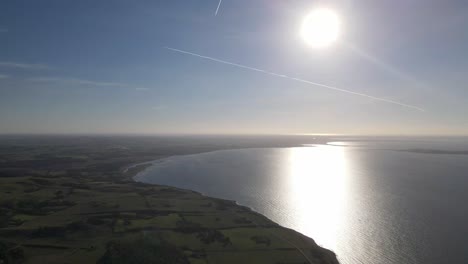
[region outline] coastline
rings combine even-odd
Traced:
[[[248,206],[240,204],[237,200],[232,200],[215,197],[210,196],[201,192],[189,189],[186,189],[168,185],[154,184],[146,183],[138,181],[134,178],[140,173],[144,171],[148,168],[167,159],[174,157],[195,155],[214,152],[219,151],[230,150],[234,150],[229,148],[230,149],[222,149],[197,153],[167,156],[168,157],[161,157],[155,160],[138,163],[127,166],[122,172],[126,174],[126,178],[136,183],[161,187],[166,187],[182,191],[191,192],[199,195],[208,199],[219,200],[225,202],[231,203],[235,206],[241,208],[259,216],[265,219],[270,222],[275,226],[279,228],[283,229],[296,234],[312,241],[314,245],[325,251],[329,258],[330,263],[339,264],[338,257],[335,252],[329,249],[319,246],[312,237],[307,236],[291,228],[285,227],[277,223],[266,216],[258,212],[254,209]],[[308,257],[299,246],[283,237],[278,237],[278,238],[293,246],[306,258],[309,263],[316,263]],[[255,222],[254,223],[257,228],[261,228],[266,227]],[[299,147],[308,147],[306,146],[296,146]]]
[[[157,142],[152,144],[131,140],[125,143],[130,147],[116,152],[113,142],[91,140],[90,144],[79,143],[71,137],[67,143],[44,148],[31,143],[30,147],[12,149],[6,145],[9,154],[0,166],[0,192],[0,208],[4,214],[0,222],[0,261],[4,255],[9,259],[21,257],[23,263],[50,263],[59,264],[99,263],[109,257],[120,259],[122,255],[113,249],[115,245],[125,245],[127,256],[143,256],[149,259],[146,263],[154,263],[155,256],[149,252],[157,252],[170,259],[174,257],[185,259],[185,263],[221,263],[226,264],[249,263],[263,264],[278,263],[302,263],[337,264],[336,254],[317,245],[312,239],[293,230],[281,226],[259,213],[234,201],[210,197],[195,191],[168,186],[136,182],[133,177],[156,162],[175,156],[229,149],[234,147],[190,146],[173,147]]]
[[[211,153],[221,151],[235,150],[250,149],[260,149],[283,148],[294,148],[311,147],[315,147],[315,145],[323,145],[321,144],[300,144],[296,145],[279,146],[275,146],[267,147],[269,146],[259,147],[237,147],[229,148],[229,147],[210,150],[192,153],[163,156],[159,156],[158,158],[146,160],[139,162],[129,164],[120,169],[121,173],[124,174],[124,178],[129,179],[127,180],[135,181],[134,178],[139,173],[143,171],[147,168],[157,163],[162,162],[166,160],[174,157],[189,156],[203,154]],[[132,170],[132,172],[129,171]]]

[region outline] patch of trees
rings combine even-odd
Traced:
[[[11,199],[6,200],[0,201],[0,208],[3,210],[13,210],[15,207],[15,200]]]
[[[11,216],[10,216],[8,211],[4,210],[0,210],[0,228],[8,227],[10,220]]]
[[[196,251],[192,251],[192,253],[190,255],[191,258],[199,259],[203,259],[206,258],[207,255],[205,251],[203,250],[194,250]],[[186,249],[182,248],[185,250],[191,250],[188,248],[184,248]]]
[[[48,200],[43,202],[43,204],[46,206],[61,206],[68,207],[76,205],[76,202],[65,200]]]
[[[263,244],[267,246],[270,246],[271,242],[271,241],[268,237],[260,236],[252,236],[251,239],[252,240],[257,244]]]
[[[126,164],[127,166],[127,161],[123,160],[124,161],[115,161],[99,163],[89,167],[91,169],[94,171],[101,172],[108,172],[119,171],[120,168],[125,166]],[[107,160],[112,157],[106,156],[106,160]]]
[[[233,201],[225,200],[217,200],[216,203],[216,209],[219,210],[226,210],[236,205],[235,204]]]
[[[186,256],[176,246],[147,237],[145,237],[131,241],[120,240],[108,242],[106,252],[97,263],[100,264],[144,264],[148,263],[169,264],[188,264],[190,263]]]
[[[175,188],[163,188],[159,190],[160,193],[167,194],[184,194],[187,192],[180,190],[179,190]]]
[[[90,186],[86,184],[82,183],[76,183],[69,182],[65,183],[62,183],[61,186],[74,188],[79,189],[90,189]]]
[[[11,209],[15,211],[16,213],[20,213],[32,215],[43,215],[47,213],[47,212],[44,207],[48,206],[47,205],[47,201],[40,201],[35,199],[29,198],[25,198],[27,199],[23,199],[16,201],[12,201],[11,204]]]
[[[19,177],[29,175],[33,172],[33,170],[21,168],[0,168],[0,177]]]
[[[66,226],[66,230],[69,232],[78,232],[85,231],[89,229],[89,226],[83,221],[74,221]]]
[[[186,233],[194,233],[202,231],[204,229],[197,223],[192,222],[185,220],[187,219],[181,219],[176,222],[177,231],[179,232]]]
[[[217,230],[211,229],[206,229],[197,233],[197,238],[199,239],[206,244],[209,244],[217,242],[221,244],[225,247],[232,244],[229,238]]]
[[[31,238],[35,238],[56,237],[61,238],[65,237],[67,233],[81,232],[86,231],[90,228],[89,227],[84,221],[76,221],[64,226],[48,226],[40,227],[35,230],[31,233]]]
[[[209,229],[202,227],[197,223],[190,222],[185,219],[182,219],[176,222],[177,230],[178,232],[187,233],[196,233],[196,237],[205,244],[209,244],[217,242],[221,244],[225,247],[231,244],[230,239],[223,234],[217,230],[213,229]]]
[[[240,217],[242,218],[236,218],[234,221],[235,223],[240,224],[250,224],[253,222],[249,220],[244,217]]]
[[[30,193],[35,192],[41,189],[39,186],[33,185],[31,184],[24,188],[23,192],[26,193]]]
[[[207,208],[212,207],[212,203],[208,203],[204,204],[199,205],[202,207],[206,207]]]
[[[3,167],[14,168],[19,168],[40,169],[52,169],[50,168],[58,169],[62,169],[70,167],[74,163],[81,163],[85,162],[85,160],[66,157],[61,158],[52,158],[42,159],[24,160],[20,160],[10,161],[3,164]]]
[[[3,264],[18,264],[23,263],[25,259],[24,252],[23,248],[20,247],[12,244],[0,241],[0,263]]]
[[[63,199],[65,196],[62,190],[59,190],[54,193],[55,197],[55,199]]]
[[[3,202],[0,206],[1,207],[9,209],[16,213],[20,213],[32,215],[44,215],[48,213],[52,210],[58,209],[55,207],[68,207],[73,206],[77,203],[71,201],[59,200],[42,200],[42,201],[30,198],[26,198],[19,200],[8,200]],[[55,208],[49,208],[54,206]]]
[[[36,238],[55,237],[65,237],[66,231],[66,227],[57,226],[51,227],[45,226],[47,227],[40,227],[32,232],[31,235],[32,238]]]
[[[108,221],[107,221],[101,217],[96,216],[92,216],[87,219],[87,223],[93,225],[102,225],[108,223]]]
[[[55,184],[52,181],[44,179],[38,178],[32,178],[29,180],[37,184],[41,185],[45,185],[50,186]]]

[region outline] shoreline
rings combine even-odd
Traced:
[[[136,182],[134,177],[152,165],[175,156],[228,149],[233,147],[186,146],[175,148],[158,142],[148,146],[147,142],[130,141],[125,143],[131,148],[115,152],[115,142],[82,145],[73,140],[67,144],[45,148],[38,147],[33,141],[29,147],[9,149],[9,154],[3,164],[0,191],[7,194],[1,197],[0,206],[4,216],[0,222],[0,245],[3,256],[14,257],[20,254],[27,263],[94,263],[109,257],[123,257],[118,251],[112,250],[111,245],[124,244],[131,256],[142,256],[141,252],[153,252],[163,245],[174,249],[158,251],[166,257],[177,256],[192,263],[224,263],[228,264],[247,263],[312,263],[335,264],[339,263],[333,252],[317,245],[313,239],[292,229],[281,226],[251,208],[241,205],[236,201],[211,197],[195,191],[164,185]],[[144,255],[149,259],[155,259],[153,255]]]
[[[303,144],[298,144],[279,146],[246,147],[231,147],[233,148],[228,147],[222,148],[203,151],[193,153],[181,154],[172,155],[164,156],[153,159],[135,163],[132,163],[120,169],[122,173],[126,173],[133,168],[143,165],[149,164],[150,166],[154,164],[174,157],[189,156],[195,155],[206,154],[221,151],[237,150],[250,149],[264,149],[287,148],[296,148],[311,147],[315,147],[315,145],[322,145],[327,146],[326,141],[325,143]],[[135,175],[131,176],[126,177],[132,177],[132,180]],[[142,171],[138,171],[137,174],[140,172]]]
[[[223,151],[241,149],[252,149],[250,148],[235,148],[231,149],[222,149],[204,152],[169,156],[160,158],[155,160],[143,162],[131,165],[125,168],[123,172],[128,174],[131,169],[136,169],[131,171],[131,175],[127,175],[126,177],[130,178],[132,182],[148,185],[162,187],[166,187],[198,194],[204,197],[209,199],[220,200],[232,203],[236,206],[246,209],[252,213],[256,214],[266,219],[275,225],[288,231],[293,232],[312,240],[316,245],[332,253],[335,257],[338,263],[340,263],[337,256],[335,252],[330,249],[320,246],[315,240],[315,239],[300,232],[292,228],[286,227],[277,223],[271,219],[267,216],[257,211],[253,208],[249,206],[241,204],[236,200],[225,199],[223,198],[211,196],[199,191],[168,185],[148,183],[135,180],[136,176],[150,167],[173,157],[188,156],[210,153],[219,151]],[[300,247],[282,237],[277,237],[280,239],[295,247],[308,261],[309,263],[313,263],[301,249]],[[308,147],[313,147],[311,146],[302,145],[298,146],[287,147],[287,148]],[[254,223],[258,228],[262,228],[262,226],[254,222]]]

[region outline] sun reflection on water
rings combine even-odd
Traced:
[[[315,239],[317,243],[330,249],[336,249],[339,238],[339,231],[342,227],[346,204],[345,196],[347,187],[348,173],[345,150],[343,148],[330,146],[318,146],[316,147],[292,148],[289,151],[287,182],[289,197],[289,204],[293,207],[295,214],[290,224],[297,230]]]

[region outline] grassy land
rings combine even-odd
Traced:
[[[127,165],[172,155],[193,153],[229,147],[243,147],[243,144],[215,144],[202,141],[181,139],[121,138],[58,138],[45,137],[41,138],[0,138],[0,263],[338,263],[333,253],[317,246],[313,240],[293,231],[277,225],[263,216],[230,201],[207,197],[195,192],[166,186],[150,185],[133,182],[130,178],[145,166],[137,166],[125,171]]]

